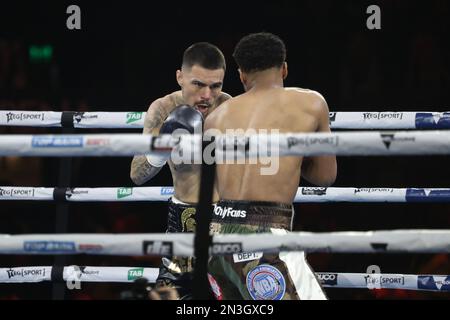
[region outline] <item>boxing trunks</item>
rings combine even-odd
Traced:
[[[281,252],[277,254],[264,254],[260,252],[252,252],[250,253],[237,253],[230,255],[214,256],[210,258],[208,268],[208,278],[213,292],[217,299],[221,300],[232,299],[259,300],[298,300],[309,299],[324,300],[326,296],[317,278],[306,260],[305,252]],[[238,233],[243,234],[260,233],[287,234],[291,229],[294,211],[292,205],[270,202],[240,201],[220,200],[215,207],[210,230],[214,234],[221,234]]]
[[[156,281],[156,287],[168,286],[177,288],[181,300],[185,300],[192,299],[192,281],[193,261],[193,257],[180,257],[174,256],[172,257],[163,257],[159,272],[159,275]],[[196,207],[182,202],[173,197],[169,199],[168,208],[168,216],[167,233],[186,232],[194,232],[195,230],[196,223],[195,219]]]

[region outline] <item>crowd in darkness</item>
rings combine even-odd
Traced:
[[[243,92],[231,54],[235,43],[249,32],[267,31],[275,33],[285,40],[288,52],[289,75],[285,85],[309,88],[322,92],[332,111],[450,111],[450,3],[444,0],[422,1],[376,1],[382,12],[382,30],[367,30],[366,1],[307,0],[294,3],[286,0],[260,3],[258,8],[248,5],[238,8],[224,8],[215,15],[200,7],[195,16],[207,17],[206,21],[185,18],[192,9],[186,3],[170,9],[170,20],[156,17],[151,7],[144,4],[123,7],[120,3],[100,7],[81,3],[83,29],[71,32],[65,28],[66,13],[63,5],[44,2],[30,4],[27,10],[21,10],[13,4],[4,5],[0,22],[0,110],[57,111],[145,111],[152,100],[177,89],[174,72],[179,66],[183,50],[193,42],[208,41],[217,45],[224,52],[228,66],[223,90],[233,96]],[[450,207],[445,204],[312,204],[296,205],[295,230],[320,232],[353,230],[358,231],[388,229],[450,229]],[[446,175],[448,157],[419,157],[338,157],[338,178],[334,187],[450,187]],[[166,203],[125,203],[71,203],[68,233],[140,233],[165,231]],[[383,273],[428,274],[449,274],[450,262],[448,255],[388,255],[310,254],[310,264],[317,271],[354,272],[364,273],[369,265],[379,265]],[[48,202],[25,202],[1,201],[0,234],[51,233],[55,231],[55,204]],[[71,187],[92,187],[133,186],[128,174],[132,158],[75,158],[72,164]],[[40,158],[0,157],[0,186],[33,186],[52,187],[58,184],[58,168],[61,160],[56,158]],[[344,299],[401,298],[413,299],[448,298],[448,294],[392,290],[367,290],[327,289],[330,298]],[[159,259],[152,257],[131,257],[83,256],[68,258],[68,264],[107,266],[156,266]],[[0,299],[34,299],[51,297],[51,283],[21,286],[0,284]],[[82,291],[67,292],[70,299],[118,298],[127,285],[85,284]],[[53,258],[46,256],[18,256],[0,255],[0,267],[53,264]],[[50,61],[31,61],[29,55],[30,45],[52,44],[53,55]],[[62,129],[0,126],[0,134],[60,133]],[[173,184],[167,167],[145,186],[162,186]],[[119,132],[111,130],[78,130],[82,133]]]

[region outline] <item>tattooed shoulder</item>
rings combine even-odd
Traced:
[[[147,112],[144,123],[144,127],[147,129],[151,130],[159,127],[163,122],[167,116],[168,114],[165,110],[164,106],[164,102],[160,98],[152,103]]]
[[[182,93],[180,90],[174,92],[169,95],[168,96],[170,101],[170,105],[168,109],[169,113],[176,107],[181,105],[185,104],[185,102],[182,95]]]

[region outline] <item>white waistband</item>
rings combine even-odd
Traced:
[[[190,205],[190,204],[183,202],[179,200],[174,196],[172,196],[171,199],[172,202],[176,204],[187,205],[187,206]]]
[[[195,205],[194,205],[187,203],[184,202],[179,200],[174,196],[172,196],[171,199],[172,202],[176,204],[179,204],[189,206],[197,206]],[[217,203],[212,203],[213,206],[217,205],[215,204]]]

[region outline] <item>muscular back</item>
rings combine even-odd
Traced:
[[[258,132],[258,129],[278,129],[280,133],[293,132],[313,132],[320,131],[325,132],[329,131],[328,118],[328,108],[322,96],[316,92],[309,90],[277,87],[263,90],[252,90],[228,101],[215,111],[206,121],[205,129],[214,128],[219,129],[223,134],[228,129],[254,129]],[[301,169],[303,157],[280,157],[278,171],[273,175],[261,175],[261,167],[267,167],[267,165],[259,164],[223,164],[217,166],[217,188],[221,199],[238,200],[273,201],[285,203],[292,203],[296,193],[302,173]],[[334,157],[319,157],[331,163]]]

